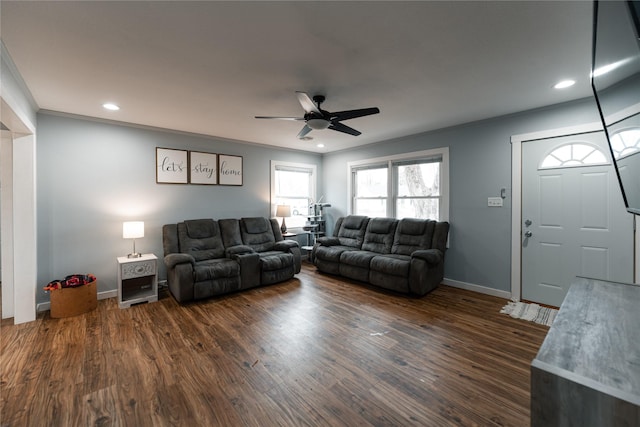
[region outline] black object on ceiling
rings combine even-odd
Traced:
[[[262,116],[254,116],[258,119],[292,120],[305,121],[305,125],[296,137],[303,139],[307,134],[313,130],[319,130],[328,129],[356,136],[362,134],[359,131],[341,123],[342,121],[379,113],[381,111],[376,107],[335,112],[331,112],[321,109],[321,105],[325,100],[325,96],[321,95],[315,95],[312,100],[306,92],[297,91],[296,94],[301,105],[305,112],[304,117],[284,117]]]

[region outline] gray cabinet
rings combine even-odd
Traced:
[[[578,278],[572,285],[551,328],[531,366],[531,427],[571,426],[588,427],[640,426],[640,286],[582,278]]]

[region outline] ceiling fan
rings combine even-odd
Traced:
[[[296,91],[298,99],[305,112],[304,117],[283,117],[261,116],[254,116],[258,119],[268,119],[305,121],[305,125],[296,137],[303,139],[307,134],[313,130],[318,130],[329,129],[357,136],[362,133],[340,122],[342,121],[379,113],[380,111],[377,107],[335,112],[331,112],[321,109],[321,103],[325,101],[325,96],[321,95],[315,95],[312,100],[306,92]]]

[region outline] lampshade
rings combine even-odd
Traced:
[[[291,215],[291,207],[288,205],[277,205],[276,212],[276,217],[290,217]]]
[[[129,221],[127,222],[123,222],[123,239],[132,239],[144,237],[144,221]]]
[[[331,124],[328,120],[322,119],[310,119],[306,121],[306,125],[312,129],[319,130],[327,129],[330,125]]]

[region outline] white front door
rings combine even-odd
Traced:
[[[522,148],[522,299],[554,306],[560,306],[573,280],[577,276],[624,282],[633,282],[633,216],[626,212],[606,141],[602,131],[523,142]]]

